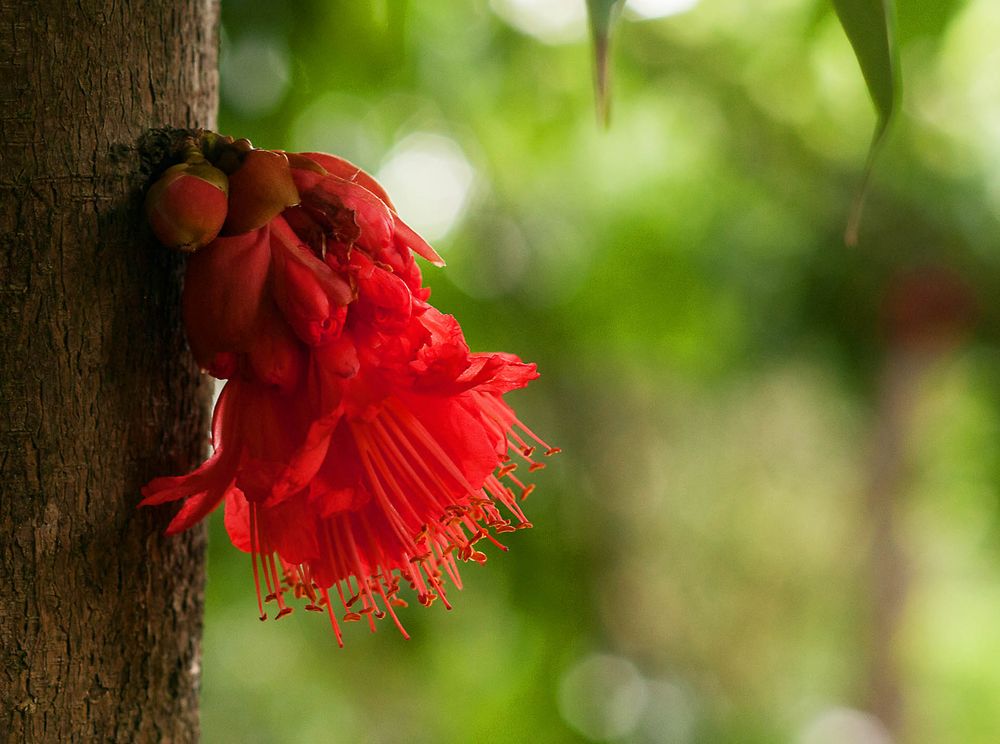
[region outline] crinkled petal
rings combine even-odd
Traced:
[[[303,205],[328,213],[346,210],[354,214],[354,219],[361,231],[357,243],[373,251],[382,250],[391,245],[394,232],[395,216],[388,206],[378,197],[359,184],[332,175],[318,181],[311,189],[303,194]]]
[[[337,156],[323,153],[300,153],[305,157],[322,166],[328,173],[350,182],[356,182],[379,198],[387,206],[394,211],[394,207],[389,197],[379,183],[361,168],[346,160]]]
[[[302,341],[312,346],[318,346],[339,336],[347,314],[347,306],[353,295],[350,285],[299,241],[296,235],[280,215],[272,221],[272,251],[275,300],[285,318]]]

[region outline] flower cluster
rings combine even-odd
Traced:
[[[193,526],[224,500],[226,528],[235,547],[250,553],[261,619],[266,619],[265,603],[275,603],[277,618],[291,611],[289,597],[302,598],[306,610],[325,611],[341,644],[339,622],[391,616],[405,636],[394,608],[407,604],[399,595],[402,582],[412,587],[423,606],[439,598],[448,607],[443,577],[460,586],[456,560],[486,561],[476,544],[484,538],[500,546],[494,535],[530,526],[518,504],[532,490],[514,473],[520,460],[529,471],[542,467],[533,452],[555,453],[519,421],[501,396],[537,377],[535,367],[509,354],[471,353],[456,319],[431,307],[413,253],[442,266],[439,255],[398,217],[387,195],[368,174],[343,159],[319,153],[294,154],[255,149],[231,140],[213,166],[196,156],[185,168],[172,169],[151,189],[146,211],[160,241],[189,251],[183,296],[183,316],[191,349],[202,368],[226,382],[212,418],[214,455],[189,475],[156,478],[143,489],[143,506],[185,500],[167,531],[173,534]]]

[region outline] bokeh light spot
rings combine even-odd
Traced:
[[[563,677],[559,690],[559,709],[564,719],[575,729],[589,739],[596,741],[620,738],[631,733],[638,727],[648,701],[648,691],[645,679],[630,661],[618,656],[603,654],[592,654],[570,668]]]
[[[626,7],[627,14],[635,19],[647,20],[679,14],[691,10],[698,4],[699,0],[628,0]]]
[[[586,4],[581,0],[492,0],[491,6],[495,13],[512,27],[547,44],[561,44],[575,42],[585,38],[587,27]]]
[[[455,226],[465,210],[475,178],[475,172],[462,150],[452,139],[438,134],[416,133],[406,137],[388,154],[376,177],[390,194],[399,214],[414,229],[430,241],[440,240]]]
[[[271,112],[280,104],[289,86],[291,78],[288,51],[284,43],[273,37],[249,36],[224,48],[220,60],[221,90],[225,103],[247,116],[260,116]]]
[[[823,711],[808,723],[798,739],[798,744],[842,744],[847,741],[856,744],[892,744],[892,738],[878,719],[870,714],[849,708],[835,707]]]

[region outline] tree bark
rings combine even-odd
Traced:
[[[199,529],[169,540],[162,535],[170,509],[136,510],[140,487],[153,476],[185,472],[205,454],[208,392],[185,345],[179,315],[180,258],[156,247],[142,217],[141,205],[148,169],[136,143],[150,126],[214,127],[217,104],[217,0],[157,0],[149,2],[0,0],[0,429],[0,739],[10,742],[195,741],[198,737],[198,692],[205,536]]]

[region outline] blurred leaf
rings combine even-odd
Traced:
[[[610,120],[609,75],[609,54],[611,33],[623,0],[587,0],[587,5],[593,42],[594,63],[594,79],[597,114],[599,120],[606,128]]]
[[[862,181],[852,207],[845,234],[845,242],[849,245],[857,244],[859,224],[875,160],[895,110],[900,88],[898,73],[898,53],[895,37],[893,0],[833,0],[833,5],[858,60],[878,117]]]
[[[966,0],[936,0],[929,2],[925,1],[904,3],[897,8],[896,21],[896,32],[899,45],[905,45],[911,41],[919,40],[933,44],[941,43],[946,31],[952,21],[967,5]]]

